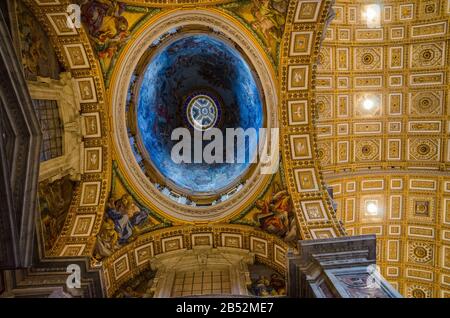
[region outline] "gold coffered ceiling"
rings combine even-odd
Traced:
[[[384,276],[404,295],[410,297],[450,297],[450,207],[447,203],[450,198],[449,150],[448,65],[450,1],[438,0],[369,2],[365,1],[339,1],[335,3],[336,18],[328,29],[319,57],[316,100],[318,113],[318,154],[326,181],[333,187],[339,215],[349,235],[374,233],[378,235],[378,260]],[[377,22],[378,7],[381,18]]]

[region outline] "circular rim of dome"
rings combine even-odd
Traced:
[[[233,43],[249,61],[249,66],[254,69],[260,81],[263,106],[267,116],[264,127],[269,129],[278,127],[278,115],[277,104],[278,100],[277,87],[275,83],[275,72],[271,63],[264,50],[253,36],[236,19],[216,10],[207,8],[199,9],[173,11],[155,16],[139,29],[132,40],[124,48],[116,64],[111,77],[110,88],[110,100],[113,130],[113,144],[118,161],[117,166],[126,179],[133,192],[151,209],[165,216],[171,220],[181,222],[217,222],[229,219],[248,208],[266,188],[272,178],[271,174],[261,174],[260,170],[266,166],[261,162],[257,163],[237,195],[233,196],[225,202],[220,202],[213,206],[189,206],[175,201],[159,190],[155,184],[150,181],[135,159],[133,150],[130,143],[128,134],[126,113],[129,87],[121,83],[130,83],[141,59],[148,50],[149,45],[142,45],[142,43],[157,43],[166,36],[174,33],[178,28],[185,28],[186,32],[209,29],[212,34],[223,36]],[[262,147],[267,150],[271,142],[269,133]]]
[[[153,161],[142,139],[140,131],[136,125],[136,149],[139,153],[139,156],[145,161],[146,173],[151,175],[150,177],[156,180],[156,184],[164,186],[160,191],[164,191],[166,186],[175,197],[187,197],[190,201],[195,202],[201,206],[210,206],[215,202],[219,200],[221,196],[238,192],[242,183],[247,181],[258,166],[252,163],[247,167],[231,182],[224,187],[218,188],[213,191],[204,192],[187,190],[165,176],[157,167]],[[216,31],[213,34],[211,29],[200,26],[189,26],[188,30],[172,34],[159,41],[158,46],[153,50],[147,50],[138,63],[139,67],[137,73],[140,74],[134,85],[134,90],[129,92],[136,97],[133,101],[135,106],[139,104],[139,93],[143,84],[144,76],[152,59],[173,44],[188,37],[206,35],[226,45],[230,46],[230,49],[236,51],[248,66],[258,88],[262,104],[262,110],[263,126],[267,126],[267,108],[264,99],[264,94],[262,85],[258,73],[254,68],[251,61],[241,49],[235,48],[236,44]],[[211,98],[216,99],[215,103],[223,106],[223,100],[210,88],[201,88],[194,91],[186,97],[186,101],[196,94],[210,95]],[[136,118],[138,114],[134,113],[130,116]],[[138,106],[136,106],[133,112],[137,112]]]

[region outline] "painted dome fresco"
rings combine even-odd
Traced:
[[[148,161],[163,181],[182,192],[190,194],[212,195],[217,194],[239,183],[251,166],[251,156],[256,152],[256,145],[248,142],[239,145],[239,140],[235,138],[233,150],[225,146],[227,128],[241,128],[245,130],[252,128],[257,132],[263,125],[264,119],[263,106],[257,77],[247,62],[246,58],[230,43],[214,35],[197,33],[199,34],[187,34],[169,41],[151,56],[139,82],[136,110],[137,145],[143,158]],[[198,155],[215,137],[207,141],[201,138],[202,134],[206,135],[213,130],[222,132],[224,145],[223,162],[208,163],[204,160],[195,160]],[[179,128],[185,128],[190,134],[191,162],[179,163],[173,160],[172,151],[181,140],[173,138],[172,133]],[[238,160],[238,149],[245,149],[245,160]],[[233,158],[232,163],[227,163],[226,158]],[[203,147],[195,148],[199,141]]]

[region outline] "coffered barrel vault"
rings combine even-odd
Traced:
[[[449,42],[448,29],[450,10],[450,1],[427,0],[423,1],[384,1],[380,2],[354,1],[336,1],[334,8],[336,16],[329,28],[319,55],[316,99],[319,121],[316,129],[318,137],[318,154],[326,182],[333,187],[339,217],[350,235],[378,234],[377,258],[383,274],[406,297],[449,297],[449,238],[447,200],[450,156],[449,151]]]

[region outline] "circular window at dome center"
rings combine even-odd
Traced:
[[[218,104],[217,99],[211,96],[199,93],[200,94],[194,94],[192,97],[188,98],[187,104],[187,111],[186,113],[189,123],[196,129],[204,131],[207,130],[215,125],[218,119],[219,115],[219,108]]]

